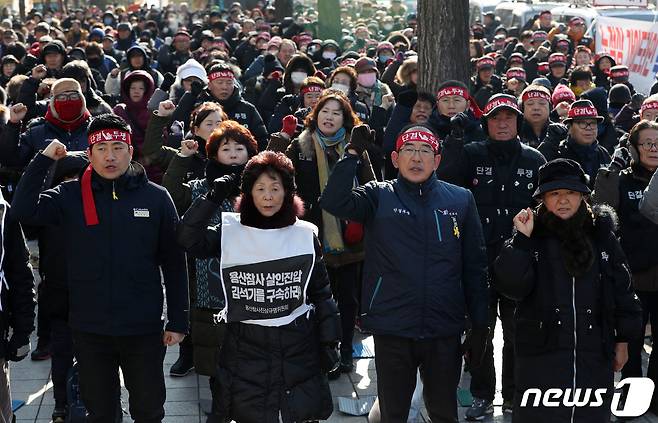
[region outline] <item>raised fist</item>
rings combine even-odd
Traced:
[[[36,79],[40,80],[44,79],[47,75],[47,69],[45,65],[38,65],[32,69],[31,76]]]
[[[532,233],[534,226],[534,214],[531,208],[526,209],[522,210],[514,217],[513,222],[514,226],[519,232],[523,233],[526,237],[530,237]]]
[[[67,152],[66,146],[62,143],[56,139],[53,139],[43,151],[42,154],[51,159],[56,161],[66,156]]]
[[[199,147],[198,142],[194,140],[186,139],[181,142],[180,154],[185,157],[189,157],[193,155],[197,152]]]
[[[10,116],[9,118],[11,123],[17,124],[21,122],[25,117],[28,109],[23,103],[18,103],[10,107]]]
[[[173,102],[169,100],[165,100],[167,101],[160,102],[158,108],[157,114],[163,117],[167,117],[172,115],[175,109],[175,106]]]

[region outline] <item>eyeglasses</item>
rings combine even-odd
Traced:
[[[77,100],[81,98],[80,94],[77,92],[71,92],[69,93],[63,93],[59,94],[54,97],[56,101]]]
[[[650,151],[654,149],[658,150],[658,142],[646,142],[644,143],[638,143],[638,146],[644,150],[645,151]]]
[[[435,151],[431,148],[427,147],[423,147],[419,149],[416,149],[410,146],[404,146],[398,151],[402,154],[409,155],[407,156],[412,156],[416,153],[419,153],[421,157],[422,156],[428,157],[429,156],[433,156]]]
[[[581,129],[590,129],[596,128],[597,124],[597,122],[595,121],[576,121],[575,124]]]

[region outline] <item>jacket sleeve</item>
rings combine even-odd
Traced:
[[[4,166],[24,166],[24,162],[19,158],[23,155],[20,152],[19,141],[20,137],[21,123],[16,124],[9,122],[4,126],[0,138],[0,164]]]
[[[281,131],[282,127],[282,121],[284,117],[295,112],[290,107],[285,97],[275,106],[275,107],[271,117],[270,118],[268,124],[268,130],[270,134]]]
[[[142,146],[142,152],[143,158],[146,164],[159,166],[163,168],[167,167],[172,157],[177,151],[163,145],[163,133],[164,129],[172,120],[168,117],[159,116],[155,110],[150,116],[145,133],[144,142]]]
[[[253,107],[251,118],[249,125],[249,129],[256,139],[259,147],[259,151],[264,151],[267,147],[269,138],[269,134],[266,127],[260,114],[255,107],[251,106]]]
[[[24,81],[20,88],[19,94],[17,99],[15,103],[21,103],[25,105],[28,110],[26,115],[23,121],[28,122],[33,118],[37,117],[36,107],[37,94],[38,88],[41,82],[34,78],[30,77]]]
[[[167,190],[171,196],[176,208],[181,215],[185,212],[191,203],[192,191],[189,184],[185,183],[185,176],[194,157],[184,157],[177,154],[172,159],[162,179],[162,184]]]
[[[619,172],[602,168],[598,170],[594,186],[594,191],[592,195],[593,202],[596,204],[607,204],[616,210],[619,205]]]
[[[487,261],[486,250],[483,232],[479,216],[473,195],[468,191],[468,205],[462,227],[463,242],[462,247],[462,284],[469,316],[474,328],[483,328],[488,326],[488,314],[489,298],[487,280]]]
[[[383,146],[384,154],[388,156],[391,152],[395,150],[395,144],[397,137],[404,126],[408,124],[412,109],[412,108],[402,104],[397,103],[393,108],[388,122],[385,129],[384,133]]]
[[[60,224],[63,214],[58,201],[61,194],[61,185],[41,193],[48,170],[54,161],[42,154],[37,154],[36,156],[28,166],[19,183],[13,198],[12,207],[10,211],[17,220],[24,224],[36,226],[55,225]]]
[[[252,62],[244,73],[242,77],[242,81],[246,81],[252,78],[262,74],[264,67],[264,56],[260,55]]]
[[[615,126],[627,132],[631,131],[630,130],[639,120],[635,110],[630,107],[630,104],[625,104],[622,108],[614,118],[614,122]]]
[[[357,156],[346,154],[335,166],[330,176],[326,186],[320,198],[319,204],[321,208],[335,216],[340,218],[353,220],[359,222],[364,223],[373,218],[377,209],[378,203],[378,187],[376,182],[373,182],[353,188],[353,183],[357,173],[357,168],[359,164],[359,160]]]
[[[191,116],[198,98],[198,95],[195,95],[191,92],[185,92],[179,101],[169,121],[180,121],[184,122],[184,127],[186,130],[189,128]]]
[[[166,92],[159,88],[157,88],[154,93],[149,100],[147,106],[147,110],[151,113],[159,108],[159,102],[165,101],[169,99],[169,93]]]
[[[169,195],[163,192],[164,199],[162,201],[163,210],[159,233],[159,254],[160,262],[167,300],[167,315],[168,319],[166,330],[185,334],[189,333],[189,301],[187,269],[184,251],[176,242],[176,230],[179,220],[173,203]]]
[[[627,342],[641,338],[644,332],[642,322],[642,309],[641,304],[632,287],[632,279],[630,270],[624,253],[619,242],[614,234],[611,230],[608,235],[608,243],[612,259],[612,267],[614,307],[614,320],[615,338],[616,342]]]
[[[640,199],[639,209],[640,213],[653,222],[653,223],[658,224],[658,177],[656,176],[658,172],[654,172],[649,184],[645,189],[641,201]]]
[[[17,348],[28,344],[30,335],[34,329],[34,324],[36,299],[34,285],[34,278],[29,260],[29,254],[21,228],[19,223],[10,213],[6,220],[4,246],[6,253],[2,267],[9,286],[8,295],[9,324],[13,330],[13,334],[10,343],[13,347]]]
[[[322,256],[322,249],[319,241],[316,237],[314,241],[316,254],[316,258],[307,293],[310,301],[314,306],[318,323],[318,328],[319,340],[321,344],[332,344],[338,341],[341,333],[340,320],[337,307],[332,295],[327,271]]]
[[[516,301],[521,301],[531,293],[535,285],[535,270],[534,255],[532,245],[532,240],[522,233],[517,231],[510,240],[506,241],[497,258],[495,259],[493,269],[493,284],[495,289],[500,293],[506,297]]]
[[[221,240],[221,225],[218,225],[209,227],[208,224],[219,206],[202,196],[194,200],[191,206],[183,216],[178,225],[177,234],[178,243],[185,249],[189,255],[195,258],[206,258],[215,257],[220,254]]]
[[[467,174],[469,167],[469,159],[464,147],[463,139],[447,136],[442,151],[442,156],[440,164],[436,172],[437,177],[441,180],[457,185],[462,186],[466,185]]]

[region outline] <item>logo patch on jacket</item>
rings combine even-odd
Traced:
[[[143,218],[148,218],[150,217],[150,213],[148,209],[144,208],[134,208],[133,211],[134,217]]]

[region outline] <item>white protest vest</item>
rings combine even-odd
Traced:
[[[318,230],[316,225],[298,219],[293,225],[277,229],[260,229],[240,224],[240,214],[222,212],[221,237],[220,274],[226,305],[220,314],[221,320],[228,322],[240,322],[265,326],[281,326],[289,323],[310,310],[310,306],[306,302],[306,292],[315,261],[314,237]]]

